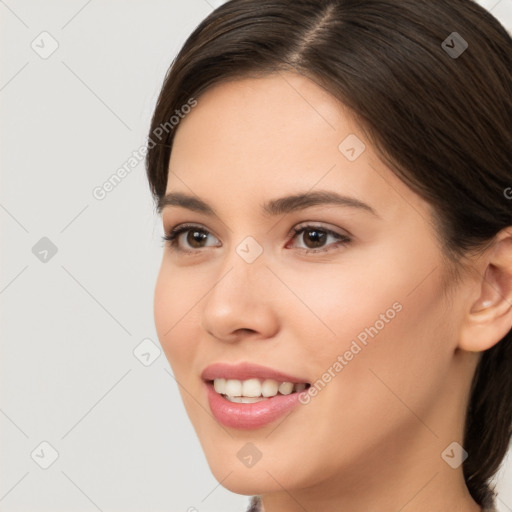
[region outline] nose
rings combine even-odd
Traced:
[[[264,339],[274,337],[279,327],[276,297],[273,288],[273,276],[271,271],[267,268],[263,254],[254,262],[248,263],[233,250],[231,255],[225,259],[214,285],[201,303],[202,307],[201,316],[201,327],[212,336],[224,342],[235,342],[248,337],[255,339]]]

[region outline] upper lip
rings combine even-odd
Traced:
[[[281,382],[302,383],[309,383],[306,379],[290,375],[274,369],[260,365],[247,362],[235,364],[218,362],[208,365],[201,374],[202,379],[206,381],[212,381],[217,378],[234,379],[244,381],[252,378],[271,379]]]

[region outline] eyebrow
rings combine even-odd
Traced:
[[[270,200],[262,205],[262,209],[263,213],[271,216],[278,216],[315,206],[329,205],[333,205],[358,209],[368,212],[377,217],[380,217],[371,206],[353,197],[341,195],[335,192],[329,191],[308,191]],[[167,194],[159,200],[157,209],[160,214],[165,207],[181,207],[196,212],[212,216],[217,216],[216,211],[207,203],[198,197],[179,192],[172,192]]]

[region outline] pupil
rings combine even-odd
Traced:
[[[306,242],[307,247],[317,247],[322,245],[326,236],[326,234],[327,233],[316,230],[309,230],[311,231],[307,231],[308,237],[306,238],[312,241],[312,245],[310,245]]]
[[[195,230],[197,231],[192,230],[188,232],[187,239],[187,243],[188,243],[193,247],[199,247],[201,246],[201,242],[204,241],[207,235],[205,233]]]

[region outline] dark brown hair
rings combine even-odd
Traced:
[[[191,34],[168,71],[152,119],[146,164],[150,187],[157,204],[165,194],[170,156],[176,127],[169,125],[169,118],[212,85],[236,78],[292,70],[307,76],[330,92],[353,112],[360,125],[382,158],[399,178],[431,204],[438,235],[457,274],[468,251],[482,249],[502,229],[512,225],[512,201],[506,192],[512,185],[512,39],[500,23],[487,11],[471,0],[231,0],[210,14]],[[483,353],[473,379],[465,426],[464,447],[470,455],[463,464],[464,479],[472,496],[480,506],[491,506],[495,495],[490,480],[502,463],[512,436],[512,329],[499,343]],[[460,35],[469,47],[459,56],[448,51],[455,46],[463,49]]]

